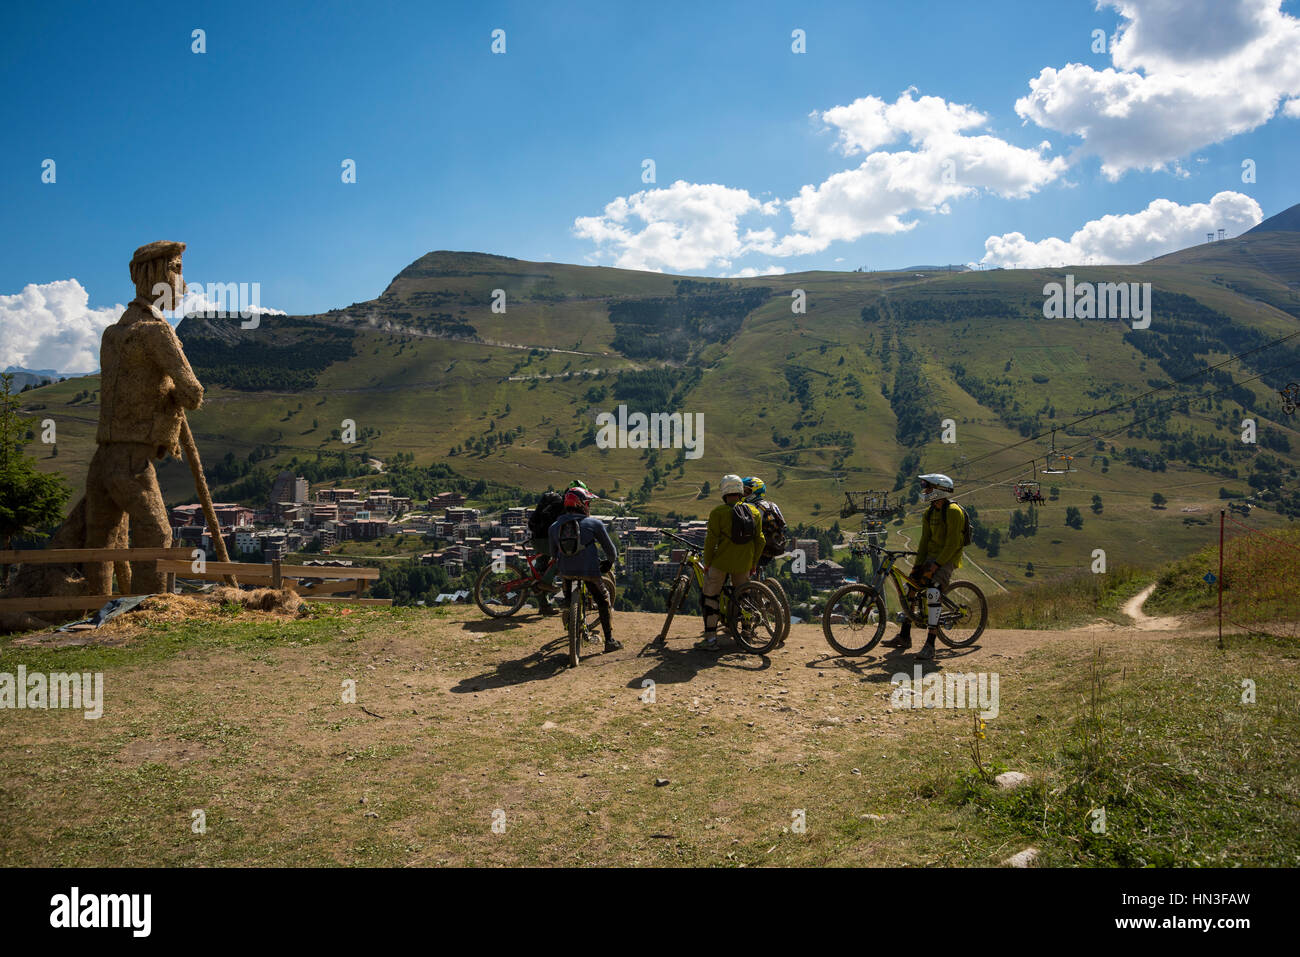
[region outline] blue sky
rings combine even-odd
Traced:
[[[1151,236],[1099,228],[1060,256],[1130,262],[1186,235],[1202,235],[1204,218],[1182,210],[1231,193],[1213,212],[1234,233],[1300,200],[1293,163],[1300,135],[1300,83],[1291,67],[1268,65],[1295,47],[1295,3],[1225,0],[1175,18],[1163,0],[1119,0],[1098,10],[1090,0],[1043,3],[645,4],[574,3],[44,4],[10,8],[0,44],[4,84],[0,288],[13,335],[24,287],[76,279],[92,311],[130,300],[126,263],[136,245],[162,237],[187,241],[186,276],[192,281],[261,282],[262,304],[295,313],[320,311],[376,296],[400,269],[430,249],[478,250],[528,259],[629,265],[708,275],[978,261],[1031,264],[1049,252],[1035,243],[1071,235],[1108,215],[1140,214],[1156,199],[1176,204]],[[1160,104],[1138,98],[1128,125],[1097,133],[1088,116],[1111,66],[1139,81],[1169,80]],[[917,175],[913,153],[937,162],[950,153],[966,163],[1008,164],[972,182],[963,168],[948,193],[906,183],[895,207],[877,209],[883,175]],[[1069,82],[1057,76],[1052,101],[1016,109],[1040,71],[1081,65]],[[638,195],[662,222],[602,218],[608,203]],[[1123,54],[1091,52],[1094,28],[1114,39],[1121,25],[1130,29]],[[871,194],[840,223],[841,203],[828,181]],[[52,352],[43,346],[9,351],[30,366]],[[1224,86],[1248,75],[1258,103]],[[340,182],[342,160],[357,162],[357,183]],[[506,30],[506,54],[490,52],[494,28]],[[194,28],[206,30],[206,53],[190,52]],[[792,53],[791,31],[805,30],[807,53]],[[55,184],[40,182],[45,158],[57,161]],[[645,157],[656,162],[656,184],[641,182]],[[1241,162],[1256,162],[1257,182],[1242,183]],[[806,187],[817,192],[799,209],[785,205]],[[988,249],[988,239],[1016,233],[1025,239]],[[891,105],[886,134],[873,118]],[[875,172],[857,168],[878,152]],[[582,216],[598,224],[578,235]]]

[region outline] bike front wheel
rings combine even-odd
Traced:
[[[473,593],[475,603],[484,614],[494,618],[508,617],[516,613],[524,604],[532,583],[529,575],[517,566],[508,564],[503,571],[495,571],[490,564],[481,571],[475,582]]]
[[[689,580],[684,576],[677,579],[669,595],[666,616],[658,640],[662,641],[666,640],[670,626],[677,612],[684,603],[689,586]]]
[[[823,612],[822,623],[824,636],[833,649],[843,656],[860,656],[871,650],[884,635],[887,621],[886,605],[882,596],[871,586],[863,584],[850,584],[841,587],[830,596]]]
[[[985,596],[976,585],[968,581],[956,581],[949,584],[942,594],[938,637],[950,647],[964,647],[970,645],[980,637],[987,623],[988,610]]]
[[[728,613],[728,630],[740,646],[754,654],[763,655],[776,646],[782,633],[783,610],[779,601],[771,589],[761,582],[750,580],[736,588],[730,598]]]

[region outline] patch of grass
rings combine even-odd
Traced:
[[[1231,527],[1225,544],[1222,582],[1225,606],[1234,622],[1244,624],[1277,621],[1300,622],[1300,529],[1245,530]],[[1152,613],[1180,613],[1212,610],[1218,606],[1218,584],[1204,581],[1207,572],[1219,574],[1219,550],[1217,542],[1167,566],[1157,578],[1157,588],[1148,605]]]
[[[1100,574],[1081,572],[1053,581],[1006,593],[986,593],[989,606],[989,626],[996,628],[1050,629],[1083,625],[1100,618],[1117,622],[1126,621],[1120,610],[1122,604],[1149,583],[1152,572],[1136,567],[1120,565]]]
[[[1129,653],[1110,661],[1099,651],[1048,698],[1057,706],[1042,714],[1029,785],[1004,792],[968,774],[952,794],[955,803],[977,807],[991,828],[1039,846],[1048,865],[1157,866],[1293,866],[1300,861],[1296,824],[1300,817],[1300,790],[1288,750],[1300,731],[1294,648],[1279,656],[1277,647],[1246,642],[1235,661],[1205,644],[1185,642],[1142,661]],[[1268,688],[1266,698],[1243,704],[1240,674]]]

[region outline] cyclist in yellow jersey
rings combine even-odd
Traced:
[[[702,592],[704,635],[695,647],[710,651],[718,649],[717,629],[720,622],[720,595],[728,575],[734,588],[744,584],[756,570],[765,545],[761,516],[757,508],[742,501],[744,491],[742,479],[738,475],[729,474],[722,477],[719,489],[724,501],[710,512],[702,558],[706,566]]]
[[[941,606],[941,589],[947,586],[955,569],[961,567],[966,518],[962,508],[949,500],[955,488],[952,479],[938,472],[918,476],[921,483],[922,499],[930,504],[922,520],[922,530],[912,576],[926,585],[928,629],[926,641],[916,657],[922,660],[933,659]],[[911,646],[911,622],[905,617],[898,636],[881,644],[905,650]]]

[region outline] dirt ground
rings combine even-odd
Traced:
[[[8,712],[0,759],[0,863],[166,865],[720,863],[996,863],[1019,846],[974,847],[973,823],[952,808],[953,825],[917,809],[903,780],[965,765],[969,718],[890,708],[890,677],[913,669],[913,655],[879,646],[861,659],[840,658],[824,641],[819,623],[793,625],[786,645],[767,656],[696,651],[699,617],[678,617],[666,644],[655,644],[663,616],[615,612],[614,627],[624,649],[567,666],[567,640],[560,617],[488,620],[471,606],[448,611],[333,609],[326,621],[246,610],[234,617],[257,632],[237,639],[205,630],[153,660],[125,658],[107,670],[104,717],[92,722],[64,712]],[[939,649],[925,670],[1002,672],[1005,757],[1013,759],[1036,707],[1013,686],[1016,660],[1045,645],[1084,656],[1100,645],[1166,641],[1208,631],[1145,617],[1132,626],[1101,624],[1065,631],[988,630],[972,649]],[[94,640],[129,651],[147,630],[223,617],[218,605],[170,599],[106,625]],[[790,845],[790,808],[806,809],[818,826]],[[509,816],[513,841],[496,840],[487,826],[498,811]],[[196,841],[188,824],[194,808],[206,809],[209,835]],[[857,827],[888,820],[889,837],[858,834]],[[356,703],[340,701],[340,683],[355,681]]]

